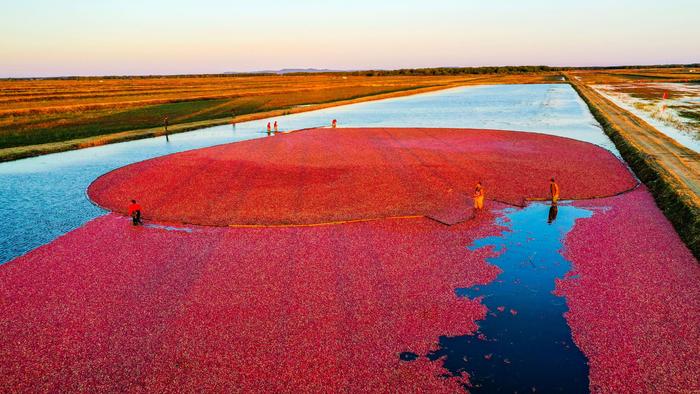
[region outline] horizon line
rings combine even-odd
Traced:
[[[278,75],[323,74],[337,74],[367,72],[388,72],[406,70],[460,69],[467,70],[473,70],[489,68],[508,68],[531,67],[552,68],[549,71],[610,69],[660,68],[683,67],[681,68],[700,67],[700,61],[691,63],[667,63],[600,65],[577,66],[567,65],[553,66],[541,64],[501,65],[466,66],[443,66],[400,68],[384,68],[350,69],[343,70],[308,67],[286,67],[275,70],[229,71],[201,73],[122,74],[80,74],[45,76],[30,76],[0,77],[0,80],[26,80],[49,79],[108,78],[108,79],[129,78],[183,77],[208,76],[217,76],[221,77],[245,75]]]

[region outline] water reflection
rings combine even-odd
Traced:
[[[556,220],[558,212],[558,205],[553,203],[550,207],[548,213],[548,219],[546,223],[551,224]]]
[[[570,329],[563,315],[568,309],[564,298],[554,295],[555,281],[564,277],[572,266],[560,253],[563,241],[577,219],[593,216],[591,211],[571,206],[562,206],[554,210],[559,212],[559,220],[546,224],[540,218],[545,215],[551,216],[553,206],[544,203],[533,203],[522,209],[505,209],[506,219],[498,222],[509,229],[498,236],[485,237],[474,242],[470,249],[490,247],[501,254],[487,260],[502,269],[501,274],[490,284],[456,289],[456,295],[480,299],[489,311],[485,319],[478,322],[478,331],[472,335],[439,338],[439,348],[425,355],[429,360],[441,363],[454,377],[468,373],[471,385],[469,392],[566,392],[571,393],[588,392],[588,367],[586,358],[573,342]],[[410,362],[409,351],[401,355],[401,361]]]

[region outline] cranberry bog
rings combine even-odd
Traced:
[[[466,201],[476,181],[484,183],[489,199],[522,206],[526,200],[543,200],[548,197],[548,180],[553,177],[566,186],[561,193],[563,199],[587,199],[616,195],[634,187],[637,183],[624,165],[608,151],[580,141],[531,133],[459,129],[335,129],[323,128],[187,152],[158,158],[120,168],[101,177],[89,187],[88,194],[97,204],[111,211],[125,213],[130,199],[134,198],[149,207],[144,216],[158,221],[220,226],[250,225],[308,224],[413,215],[426,216]]]
[[[651,198],[614,154],[593,145],[563,138],[535,134],[461,129],[317,129],[175,154],[130,165],[101,176],[87,190],[94,202],[113,211],[0,267],[0,385],[11,391],[339,391],[490,392],[504,388],[525,391],[663,392],[700,390],[700,267]],[[468,196],[477,180],[483,181],[487,192],[486,211],[472,214]],[[143,204],[147,225],[134,227],[122,214],[131,197]],[[566,200],[557,207],[538,201],[547,197],[548,179],[555,176]],[[455,211],[467,212],[451,226],[432,219]],[[534,362],[558,367],[522,372]]]
[[[5,263],[53,240],[104,214],[103,210],[92,204],[85,195],[85,191],[96,178],[119,167],[167,154],[245,140],[268,137],[265,131],[267,122],[278,121],[281,131],[305,129],[329,124],[330,119],[339,119],[341,127],[353,126],[360,127],[458,127],[500,129],[538,132],[568,137],[602,146],[615,153],[615,146],[595,124],[595,120],[572,88],[563,84],[529,84],[525,85],[496,85],[458,88],[404,97],[356,104],[288,115],[275,118],[214,127],[171,135],[168,141],[162,137],[129,141],[9,162],[0,163],[0,210],[5,218],[0,224],[0,232],[6,237],[0,237],[0,264]]]

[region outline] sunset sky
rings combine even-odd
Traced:
[[[289,68],[307,68],[354,69],[536,64],[577,66],[700,62],[700,0],[643,1],[519,1],[511,0],[489,1],[396,1],[364,0],[342,1],[303,0],[291,1],[149,0],[74,0],[68,1],[24,0],[4,2],[0,19],[0,77],[83,75],[211,73]]]

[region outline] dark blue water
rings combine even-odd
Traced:
[[[562,392],[571,393],[588,392],[588,366],[586,358],[573,342],[570,329],[563,316],[568,309],[564,298],[553,295],[556,278],[563,278],[572,266],[561,254],[562,243],[566,235],[572,228],[576,219],[593,216],[591,211],[569,206],[552,207],[544,203],[533,203],[522,209],[506,209],[504,219],[498,223],[508,228],[501,235],[484,238],[474,242],[470,249],[490,247],[501,254],[487,260],[503,270],[496,280],[486,285],[456,289],[457,295],[472,298],[480,298],[489,311],[485,320],[478,322],[479,329],[475,334],[455,337],[440,337],[438,349],[426,355],[431,360],[442,363],[452,376],[470,375],[470,392]],[[406,351],[399,356],[405,362],[419,356]]]
[[[104,173],[128,164],[171,153],[248,139],[267,137],[263,131],[269,119],[239,123],[234,130],[231,126],[221,126],[170,136],[169,143],[162,137],[48,155],[0,164],[0,264],[40,246],[104,213],[89,202],[85,195],[86,188],[93,180]],[[331,119],[339,119],[339,126],[459,127],[488,128],[533,131],[565,136],[601,145],[615,152],[612,143],[602,132],[578,95],[567,85],[494,85],[451,89],[443,91],[374,102],[369,102],[276,118],[279,122],[282,130],[299,129],[330,124]]]

